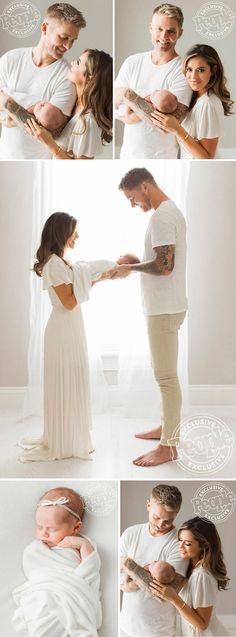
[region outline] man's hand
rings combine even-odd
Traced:
[[[134,592],[138,590],[139,590],[139,586],[127,575],[126,575],[124,580],[121,586],[121,590],[124,592]]]
[[[111,270],[111,274],[110,278],[112,279],[125,278],[131,274],[131,266],[128,264],[123,264],[125,265],[120,265],[115,269],[112,272]]]
[[[13,119],[11,117],[6,114],[6,117],[0,118],[0,125],[2,125],[8,128],[12,128],[17,126],[17,125]]]

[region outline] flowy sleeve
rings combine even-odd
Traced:
[[[223,131],[223,124],[224,114],[222,105],[219,99],[215,98],[217,99],[212,100],[210,99],[202,103],[200,110],[199,108],[197,127],[197,135],[198,139],[211,139],[218,138],[222,135]]]
[[[203,567],[200,567],[194,582],[192,593],[192,600],[193,608],[202,608],[211,606],[215,606],[216,600],[217,590],[217,586],[216,582],[211,574],[206,571]]]
[[[66,265],[61,258],[56,255],[52,255],[48,262],[44,266],[42,275],[43,281],[43,289],[46,290],[51,286],[56,287],[62,284],[70,284],[71,282],[67,269]]]
[[[75,157],[79,157],[83,155],[87,157],[95,157],[102,152],[101,131],[94,118],[90,113],[85,116],[85,122],[78,121],[72,134],[70,147]]]

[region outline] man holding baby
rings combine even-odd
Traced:
[[[181,507],[182,497],[178,487],[160,484],[154,487],[150,497],[147,501],[148,522],[143,524],[137,524],[126,529],[121,538],[121,567],[124,568],[124,563],[127,557],[132,558],[140,565],[148,568],[151,574],[158,569],[159,580],[163,577],[170,580],[170,574],[168,570],[173,572],[172,582],[176,572],[184,577],[188,566],[187,561],[181,558],[178,548],[178,542],[174,521]],[[121,587],[123,592],[123,599],[121,617],[121,637],[128,635],[135,637],[158,637],[164,636],[175,637],[175,608],[168,602],[160,602],[149,593],[144,591],[130,578],[125,574]],[[165,566],[162,561],[167,562]]]
[[[182,71],[181,59],[175,49],[176,43],[182,34],[183,16],[180,8],[170,4],[162,4],[154,9],[151,22],[149,26],[153,48],[154,50],[129,56],[124,62],[119,72],[115,83],[116,91],[116,98],[117,116],[125,125],[123,143],[120,156],[122,158],[176,158],[178,153],[178,146],[175,136],[170,133],[165,133],[145,120],[140,120],[130,108],[119,117],[119,107],[123,98],[123,89],[131,88],[142,97],[149,97],[154,91],[165,89],[174,94],[178,101],[178,114],[183,117],[187,110],[191,99],[191,90]]]

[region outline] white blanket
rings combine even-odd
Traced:
[[[35,540],[23,552],[23,567],[27,580],[24,584],[16,588],[13,592],[13,599],[17,606],[12,622],[17,634],[29,637],[98,637],[97,629],[101,626],[102,616],[100,598],[100,559],[96,549],[84,560],[80,563],[79,552],[73,549],[60,549],[56,547],[50,548],[41,541]]]
[[[95,261],[86,262],[82,261],[78,261],[72,264],[73,276],[73,288],[74,294],[78,303],[79,304],[89,300],[90,293],[92,282],[99,280],[99,279],[103,273],[113,269],[118,265],[115,262],[106,260],[99,260]]]

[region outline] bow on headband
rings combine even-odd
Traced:
[[[61,507],[65,509],[74,516],[80,521],[81,521],[81,519],[79,515],[70,508],[71,507],[66,506],[69,501],[69,499],[65,497],[61,497],[56,500],[43,500],[40,502],[39,502],[37,506],[57,506]]]

